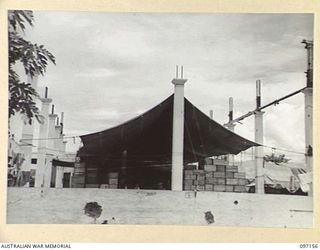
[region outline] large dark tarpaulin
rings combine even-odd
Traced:
[[[80,157],[88,158],[97,157],[118,158],[125,149],[131,159],[140,160],[144,162],[157,163],[171,163],[172,135],[173,103],[173,94],[161,103],[143,114],[135,118],[117,126],[100,132],[81,136],[82,141],[84,146],[80,149]],[[184,163],[194,162],[205,157],[222,155],[227,154],[236,154],[253,146],[259,145],[242,137],[230,131],[204,114],[185,98],[185,114],[184,137]]]

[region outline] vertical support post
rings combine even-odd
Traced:
[[[55,138],[55,123],[57,116],[56,114],[51,114],[49,115],[48,134],[48,138],[47,149],[46,166],[44,180],[44,187],[49,187],[51,186],[52,166],[52,159],[56,152],[51,150],[54,149],[54,139],[52,138]]]
[[[305,159],[308,173],[311,173],[312,179],[310,186],[310,190],[308,193],[309,196],[313,196],[313,139],[313,41],[302,40],[302,43],[304,43],[307,50],[307,60],[308,66],[306,74],[307,81],[306,88],[303,90],[305,102]]]
[[[59,157],[64,155],[65,152],[64,151],[63,136],[61,132],[62,127],[61,125],[57,125],[56,127],[55,125],[55,138],[59,138],[53,140],[54,144],[54,148],[56,151],[55,155],[58,155]],[[63,186],[63,180],[64,168],[60,166],[56,166],[55,186],[57,188],[62,188]],[[57,120],[59,120],[59,117],[57,117]]]
[[[171,189],[175,191],[183,191],[183,168],[184,134],[184,85],[187,81],[187,79],[182,79],[175,78],[171,81],[174,85],[174,92],[173,115],[173,123],[172,146],[172,166],[171,185]],[[181,76],[183,76],[183,72],[181,67]]]
[[[127,150],[123,150],[121,156],[121,175],[120,184],[120,188],[126,188],[127,186],[127,160],[128,152]]]
[[[39,138],[41,138],[41,140],[39,140],[38,149],[38,156],[36,172],[35,181],[35,187],[43,187],[44,185],[44,176],[46,169],[47,142],[46,138],[48,137],[48,125],[49,121],[48,120],[50,103],[52,102],[52,99],[48,98],[41,98],[42,105],[41,110],[41,114],[43,118],[43,123],[40,124],[39,133]],[[46,97],[47,95],[47,90],[45,95]]]
[[[255,142],[263,145],[263,116],[264,112],[260,111],[259,109],[261,106],[261,84],[260,80],[256,80],[256,101],[255,122]],[[263,156],[264,152],[263,150],[263,146],[258,146],[256,147],[255,148],[255,163],[256,175],[255,179],[256,181],[255,192],[260,194],[264,194],[265,193],[264,188],[264,183],[263,162]]]
[[[229,119],[229,123],[226,125],[227,129],[233,132],[234,132],[235,124],[231,122],[233,119],[233,98],[231,97],[229,97],[229,111],[228,115]],[[229,155],[228,153],[227,158],[229,165],[231,165],[230,163],[234,164],[234,155],[230,154]]]

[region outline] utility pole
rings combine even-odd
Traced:
[[[172,82],[174,85],[174,92],[173,115],[173,123],[172,146],[172,166],[171,187],[172,191],[183,191],[183,163],[184,141],[184,85],[188,80],[183,78],[183,66],[181,66],[181,76],[179,79],[178,72],[178,65],[176,68],[176,78],[173,79]]]
[[[258,109],[261,107],[261,81],[257,79],[256,84],[256,111],[254,112],[255,122],[255,142],[260,144],[263,145],[263,116],[264,112]],[[263,162],[263,146],[256,146],[255,149],[255,158],[256,178],[255,176],[256,183],[255,188],[255,192],[259,194],[264,194],[264,183]]]
[[[302,42],[307,50],[307,65],[308,63],[306,75],[307,80],[306,87],[303,91],[305,99],[305,159],[308,172],[313,176],[313,41],[303,40]],[[313,196],[313,179],[310,185],[310,190],[308,193],[309,196]]]

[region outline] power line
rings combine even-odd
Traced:
[[[64,139],[74,139],[79,137],[80,139],[80,136],[66,136],[68,137],[58,138],[38,138],[26,139],[22,139],[19,141],[23,141],[40,140],[47,140]],[[272,149],[280,151],[283,151],[293,153],[305,155],[305,153],[303,152],[296,151],[288,149],[280,148],[274,146],[262,145],[261,146]]]
[[[264,147],[277,150],[282,151],[293,153],[305,155],[305,154],[304,152],[300,152],[292,150],[287,149],[279,148],[273,146],[261,145]]]

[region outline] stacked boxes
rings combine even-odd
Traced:
[[[117,189],[118,187],[118,180],[119,174],[116,172],[111,172],[109,173],[108,174],[108,183],[106,184],[102,184],[101,183],[100,188],[111,189]]]
[[[203,170],[193,170],[189,169],[184,171],[184,190],[194,190],[203,191],[230,192],[246,192],[245,184],[246,185],[245,173],[238,172],[238,166],[229,166],[227,161],[219,159],[206,158],[204,162]]]
[[[118,180],[119,174],[115,172],[110,172],[108,175],[109,188],[112,189],[117,189],[118,187]]]
[[[75,164],[74,173],[72,177],[71,183],[71,187],[74,188],[84,188],[85,182],[85,163],[76,162]]]

